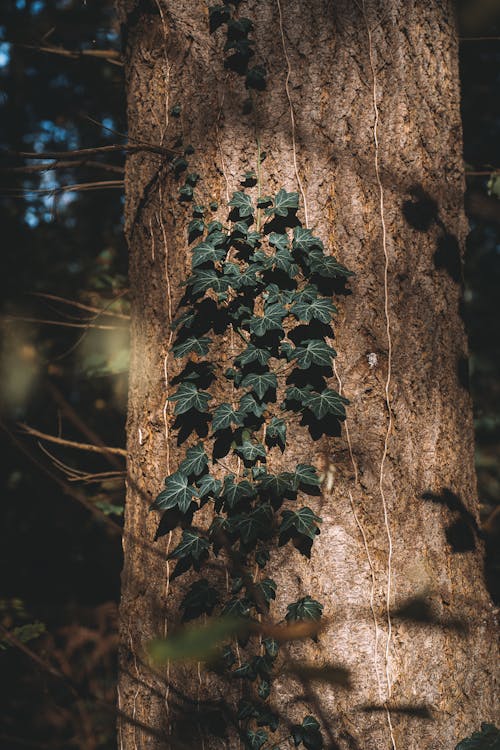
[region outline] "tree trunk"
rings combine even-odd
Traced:
[[[275,621],[283,619],[287,604],[308,594],[323,603],[326,626],[318,637],[290,645],[288,654],[310,665],[341,664],[351,671],[351,688],[312,681],[305,701],[301,682],[282,675],[275,679],[269,702],[285,717],[268,746],[292,747],[285,725],[312,713],[322,722],[326,744],[331,747],[449,750],[483,721],[493,719],[493,612],[483,581],[483,558],[473,461],[473,425],[467,382],[467,348],[461,316],[461,256],[467,229],[463,211],[463,181],[456,28],[451,0],[370,0],[350,1],[248,0],[232,12],[254,21],[255,61],[268,70],[266,91],[247,90],[244,77],[224,66],[224,26],[210,35],[207,6],[193,0],[119,1],[125,32],[130,142],[159,145],[181,152],[190,143],[188,172],[200,173],[196,202],[220,204],[213,217],[227,222],[226,204],[246,171],[257,170],[258,148],[267,154],[261,166],[262,194],[275,194],[280,188],[301,193],[300,221],[322,239],[328,252],[353,271],[347,294],[336,297],[335,335],[336,375],[330,384],[350,399],[341,436],[313,440],[305,427],[288,428],[292,439],[282,458],[272,459],[281,470],[312,462],[323,475],[322,494],[307,501],[323,521],[309,560],[290,544],[275,549],[266,572],[279,584],[272,612]],[[154,541],[159,516],[148,508],[185,453],[177,444],[168,396],[181,364],[171,355],[171,324],[191,268],[187,231],[192,204],[178,200],[179,185],[168,157],[146,150],[128,155],[125,218],[130,251],[130,280],[133,303],[128,435],[129,454],[121,615],[121,652],[119,748],[241,747],[233,733],[225,740],[211,738],[197,722],[201,699],[219,699],[221,683],[198,665],[169,666],[161,673],[147,666],[143,648],[150,639],[165,636],[179,619],[178,606],[187,586],[182,577],[170,581],[174,563],[166,558],[181,538],[178,528]],[[193,702],[188,708],[191,736],[181,710],[179,690],[189,693]],[[229,355],[234,342],[225,333],[220,340],[220,360]],[[239,697],[238,683],[224,693],[230,703]]]

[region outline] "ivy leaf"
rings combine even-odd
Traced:
[[[323,520],[318,516],[308,507],[304,507],[296,511],[284,510],[282,516],[282,521],[280,525],[279,532],[280,536],[288,532],[295,532],[314,540],[315,536],[320,532],[317,524]]]
[[[225,236],[225,234],[220,231],[224,228],[221,222],[217,220],[213,220],[208,223],[207,227],[207,231],[209,235],[214,232],[219,232]],[[217,210],[217,203],[211,203],[209,207],[213,210]],[[215,206],[215,208],[212,207]]]
[[[246,236],[245,241],[245,245],[246,245],[253,249],[260,246],[261,235],[260,232],[254,231],[250,231]]]
[[[231,598],[225,605],[222,612],[223,616],[234,618],[236,619],[248,617],[251,604],[249,600],[245,598]]]
[[[205,206],[198,204],[197,204],[192,207],[192,212],[194,217],[196,217],[200,219],[204,217],[205,211]],[[188,182],[189,180],[189,174],[187,180]]]
[[[195,384],[191,382],[182,383],[175,393],[170,396],[168,400],[177,402],[175,408],[174,412],[177,416],[193,409],[203,413],[208,411],[208,403],[212,397],[208,392],[198,390]]]
[[[311,300],[301,300],[296,302],[291,308],[291,312],[297,319],[308,323],[314,319],[324,323],[330,323],[332,316],[337,310],[330,300],[323,297]]]
[[[226,5],[218,5],[209,7],[209,23],[210,33],[214,32],[224,23],[229,21],[230,17],[230,8]]]
[[[201,337],[191,336],[175,345],[173,348],[174,357],[179,358],[183,357],[192,352],[201,356],[203,356],[207,354],[209,347],[212,342],[212,339],[208,337]]]
[[[282,320],[288,315],[288,313],[285,307],[279,303],[274,303],[265,306],[263,317],[257,316],[253,316],[245,322],[247,323],[251,332],[252,333],[257,336],[264,336],[269,330],[283,330]]]
[[[286,443],[286,430],[287,430],[285,421],[276,417],[273,417],[267,426],[266,431],[266,441],[276,441],[279,445],[283,453],[285,449]]]
[[[194,238],[200,236],[203,232],[205,226],[203,220],[195,218],[189,222],[188,227],[188,235],[190,242],[194,240]]]
[[[227,35],[228,39],[238,39],[246,37],[253,28],[253,22],[249,18],[241,17],[236,20],[232,19],[228,21],[227,31]]]
[[[212,243],[207,240],[207,241],[201,243],[194,247],[192,251],[192,268],[195,268],[207,262],[214,262],[222,260],[226,254],[225,250],[216,248]]]
[[[261,699],[265,700],[269,697],[271,688],[270,682],[267,680],[261,680],[257,690],[258,694]]]
[[[186,457],[181,463],[179,467],[179,471],[187,476],[191,475],[198,476],[204,471],[208,464],[208,457],[201,442],[197,445],[192,447],[187,450]]]
[[[165,489],[160,492],[151,507],[152,509],[165,510],[178,507],[181,513],[187,513],[192,501],[196,494],[193,488],[189,485],[187,476],[179,470],[169,476],[165,480]]]
[[[269,637],[262,641],[263,645],[268,656],[272,659],[276,658],[278,654],[279,646],[278,642],[274,639]]]
[[[181,607],[185,610],[181,621],[189,621],[203,614],[210,615],[218,602],[218,595],[216,589],[210,586],[209,581],[203,578],[202,580],[196,581],[190,586],[188,591],[181,602]]]
[[[215,411],[213,416],[212,427],[214,432],[218,430],[229,428],[232,424],[239,426],[243,423],[241,414],[228,403],[222,403]]]
[[[235,507],[241,501],[255,497],[255,489],[251,483],[247,480],[243,480],[240,482],[235,482],[235,474],[230,474],[225,477],[224,482],[224,488],[222,494],[225,504],[231,509]]]
[[[169,558],[179,559],[189,557],[193,558],[195,561],[199,561],[209,550],[209,541],[205,538],[196,533],[189,530],[184,530],[179,545],[170,553]]]
[[[228,236],[225,231],[221,231],[222,225],[218,222],[211,222],[208,226],[208,233],[205,241],[216,247],[220,247],[227,244]]]
[[[235,532],[239,534],[241,540],[245,545],[254,542],[263,537],[267,537],[272,527],[273,513],[271,506],[267,503],[259,506],[251,512],[245,514],[241,514],[231,519],[231,529]]]
[[[245,678],[251,680],[255,680],[257,676],[255,670],[253,666],[250,662],[245,662],[239,667],[231,672],[232,676],[241,678]]]
[[[186,184],[182,186],[179,190],[179,194],[183,200],[187,201],[192,200],[194,192],[192,186],[186,183]]]
[[[209,474],[205,474],[196,481],[197,493],[200,498],[210,497],[216,498],[218,497],[222,488],[222,483],[220,480],[213,477]]]
[[[239,412],[245,415],[253,414],[254,416],[258,418],[262,417],[267,408],[267,404],[259,404],[255,399],[252,393],[246,393],[241,399],[239,403]]]
[[[265,90],[266,86],[266,78],[267,74],[265,66],[260,65],[256,65],[256,66],[249,68],[246,75],[245,84],[246,88],[249,88],[261,91]]]
[[[175,330],[181,326],[182,326],[188,329],[192,327],[193,323],[196,319],[197,315],[196,311],[192,309],[188,309],[174,320],[172,324],[172,330]]]
[[[313,393],[309,395],[304,404],[307,408],[311,410],[317,419],[321,419],[328,415],[334,415],[345,419],[346,414],[344,405],[350,402],[345,398],[332,389],[326,388],[319,394]]]
[[[240,218],[244,218],[253,215],[253,207],[252,202],[250,196],[242,191],[237,191],[233,193],[232,199],[229,201],[228,205],[235,208],[238,212]]]
[[[316,487],[320,486],[320,480],[317,472],[314,466],[305,464],[298,464],[294,474],[293,484],[295,489],[307,487]]]
[[[305,253],[309,253],[311,250],[316,249],[323,250],[324,248],[323,242],[317,237],[313,236],[311,230],[300,227],[294,227],[292,246],[294,250]]]
[[[228,281],[212,269],[197,269],[187,282],[187,285],[192,287],[193,293],[197,294],[199,293],[203,294],[210,289],[217,293],[221,293],[227,291],[228,287]]]
[[[273,263],[275,267],[284,272],[287,273],[290,278],[294,278],[299,271],[298,265],[294,262],[293,257],[288,250],[280,248],[270,259]]]
[[[261,374],[254,373],[250,373],[245,376],[241,382],[241,386],[251,388],[258,396],[262,400],[269,389],[277,389],[277,378],[275,374],[271,372],[266,372]]]
[[[481,732],[475,732],[468,738],[463,740],[456,746],[455,750],[500,750],[500,730],[494,725],[487,723],[481,723]]]
[[[312,390],[312,386],[308,384],[302,388],[297,386],[291,386],[287,388],[285,392],[285,396],[286,400],[295,401],[300,403],[304,403],[310,397],[313,392]]]
[[[311,716],[309,715],[304,718],[302,725],[293,725],[291,731],[295,746],[297,747],[303,742],[306,750],[321,750],[324,746],[323,739],[320,730],[320,724]]]
[[[268,738],[268,733],[261,729],[255,732],[250,730],[246,733],[245,743],[246,747],[250,750],[259,750],[266,742]]]
[[[254,344],[250,343],[247,348],[235,359],[235,362],[241,366],[245,366],[254,362],[256,362],[262,366],[266,365],[272,354],[267,349],[257,348]]]
[[[294,485],[295,475],[289,472],[282,472],[278,474],[267,474],[263,476],[259,483],[259,490],[270,496],[272,499],[279,500],[283,499],[287,497],[291,499],[295,496],[295,491],[296,489]]]
[[[312,364],[322,366],[330,366],[332,358],[336,356],[335,350],[320,339],[308,339],[301,342],[300,346],[296,347],[289,357],[290,361],[296,359],[298,366],[302,369],[308,369]]]
[[[263,599],[268,606],[271,601],[276,599],[276,595],[277,585],[275,581],[269,578],[266,578],[255,584],[254,589],[256,589],[256,599]]]
[[[323,612],[323,605],[309,596],[306,596],[289,605],[288,604],[285,620],[289,622],[308,620],[318,621],[321,617]]]
[[[297,192],[293,192],[289,193],[283,189],[280,189],[276,195],[274,201],[274,205],[264,211],[267,216],[274,215],[282,217],[287,217],[289,209],[297,209],[299,204],[299,196]]]
[[[243,457],[246,462],[254,463],[258,460],[262,460],[265,461],[266,457],[266,451],[264,446],[260,443],[253,443],[248,440],[244,440],[242,444],[236,448],[236,452]]]
[[[348,277],[353,275],[353,272],[349,271],[346,267],[341,264],[332,256],[328,256],[318,250],[314,250],[307,256],[306,260],[312,273],[313,272],[324,278]]]
[[[282,233],[271,232],[269,235],[269,243],[274,246],[279,250],[285,250],[285,251],[289,250],[290,245],[289,243],[289,239],[286,233]]]

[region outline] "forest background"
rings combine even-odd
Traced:
[[[120,59],[120,35],[111,2],[103,0],[3,0],[0,12],[0,189],[1,263],[0,452],[2,462],[0,517],[0,717],[0,747],[69,748],[100,750],[116,747],[115,714],[117,623],[121,562],[120,533],[124,495],[124,456],[128,353],[127,251],[122,231],[124,146],[127,142],[123,70]],[[465,0],[459,5],[461,45],[460,64],[467,192],[465,198],[470,225],[464,269],[464,310],[470,345],[469,375],[475,411],[478,483],[486,551],[486,576],[494,602],[499,603],[500,469],[500,415],[498,290],[500,267],[500,8],[494,0]],[[53,162],[19,155],[109,147],[108,151]],[[84,450],[44,439],[36,432],[80,443],[118,449],[114,452]]]

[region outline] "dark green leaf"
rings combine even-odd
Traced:
[[[256,66],[249,68],[246,75],[245,84],[246,88],[254,89],[260,91],[264,90],[266,87],[266,79],[267,73],[265,67],[261,65],[256,65]]]
[[[197,173],[188,173],[185,179],[186,179],[186,183],[194,187],[200,179],[200,175]]]
[[[209,7],[209,24],[210,32],[212,33],[220,27],[225,22],[229,21],[230,17],[230,8],[226,5],[218,5]]]
[[[228,616],[232,618],[247,618],[250,612],[251,602],[245,598],[236,598],[234,597],[227,602],[223,609],[222,613],[224,616]]]
[[[228,281],[212,269],[197,269],[187,283],[191,286],[194,293],[204,293],[210,289],[217,293],[221,293],[227,291],[228,287]]]
[[[285,450],[286,442],[286,424],[284,420],[276,417],[273,417],[267,426],[266,431],[266,441],[277,441],[283,451]]]
[[[209,474],[205,474],[196,481],[197,495],[201,498],[209,497],[217,498],[219,495],[222,488],[222,483],[220,480],[213,477]]]
[[[309,384],[301,388],[297,386],[291,386],[286,389],[285,394],[285,399],[292,401],[297,401],[304,404],[308,397],[309,398],[312,393],[312,388]]]
[[[236,452],[243,457],[244,460],[248,462],[254,462],[258,460],[265,460],[266,456],[266,451],[264,446],[260,443],[253,443],[248,440],[244,440],[242,444],[236,448]]]
[[[268,656],[272,659],[276,658],[277,654],[278,654],[279,646],[278,642],[275,639],[267,637],[262,642],[264,646],[266,652]]]
[[[270,682],[267,680],[261,680],[257,690],[258,694],[261,699],[265,700],[269,697],[271,688]]]
[[[226,244],[228,239],[228,236],[226,232],[222,231],[222,225],[218,222],[211,222],[208,226],[208,234],[205,240],[215,247],[220,247]]]
[[[248,544],[256,541],[257,539],[268,536],[271,530],[273,515],[272,507],[268,504],[264,504],[259,506],[251,512],[234,517],[231,521],[231,526],[234,531],[238,533],[243,543]]]
[[[195,237],[202,235],[205,227],[204,223],[202,219],[195,218],[189,222],[188,227],[188,236],[191,242]]]
[[[210,615],[218,601],[218,595],[216,589],[210,586],[209,581],[203,578],[202,580],[196,581],[190,586],[188,591],[181,602],[181,606],[184,610],[183,621],[187,621],[195,618],[203,614]]]
[[[456,746],[455,750],[500,750],[500,731],[495,725],[487,723],[481,723],[481,731],[475,732],[468,738],[463,740]]]
[[[266,365],[272,354],[267,349],[257,348],[254,344],[250,343],[247,348],[236,358],[235,362],[242,366],[244,366],[256,362],[260,365]]]
[[[205,212],[205,206],[198,204],[197,204],[192,207],[192,212],[194,217],[202,218],[204,216]]]
[[[196,494],[193,488],[189,485],[187,476],[179,470],[169,476],[165,480],[165,488],[157,497],[151,507],[156,509],[163,510],[178,507],[182,513],[186,513],[190,506],[192,501]]]
[[[241,386],[251,388],[256,394],[262,400],[269,389],[277,389],[277,378],[275,374],[271,372],[266,372],[261,374],[254,373],[250,373],[245,376],[241,382]]]
[[[191,336],[175,345],[173,348],[174,357],[179,358],[183,357],[192,352],[202,356],[207,354],[210,345],[213,341],[208,337],[201,337]]]
[[[228,205],[237,209],[240,218],[244,218],[253,215],[253,207],[252,202],[250,196],[245,193],[241,191],[237,191],[233,193],[232,199],[229,201]]]
[[[250,750],[259,750],[266,742],[268,738],[268,733],[261,729],[255,732],[250,730],[246,733],[245,743],[246,747]]]
[[[255,497],[255,489],[251,483],[247,480],[243,480],[238,483],[234,481],[236,477],[232,474],[228,474],[224,480],[224,488],[222,493],[222,497],[225,503],[230,509],[234,508],[237,504],[243,500]]]
[[[278,249],[285,250],[289,250],[290,245],[288,237],[286,233],[280,234],[272,231],[269,235],[269,243],[274,246]]]
[[[268,604],[269,604],[271,600],[276,600],[276,595],[277,585],[275,581],[269,578],[265,578],[256,584],[254,588],[256,589],[256,599],[261,598]]]
[[[288,313],[285,307],[279,303],[274,303],[265,306],[263,317],[255,316],[244,322],[248,323],[251,333],[259,337],[264,335],[271,330],[283,330],[282,320],[288,315]]]
[[[218,430],[229,428],[232,424],[239,426],[242,424],[242,417],[240,413],[232,407],[232,405],[228,403],[222,403],[215,411],[213,416],[212,427],[214,432]]]
[[[181,384],[175,393],[170,396],[168,400],[177,402],[175,407],[174,414],[179,415],[193,409],[200,412],[208,412],[208,404],[212,397],[208,392],[198,390],[195,384],[190,382],[186,382]]]
[[[330,323],[332,316],[336,309],[329,299],[322,297],[312,300],[301,300],[296,302],[291,309],[291,313],[297,317],[297,319],[308,322],[314,319],[324,323]]]
[[[295,475],[289,472],[283,472],[278,474],[266,474],[259,482],[259,490],[270,496],[271,498],[277,500],[287,498],[294,498],[296,488],[294,487]]]
[[[188,184],[184,184],[179,190],[179,194],[181,198],[187,201],[192,199],[194,194],[193,187]]]
[[[323,520],[318,516],[308,507],[304,507],[296,511],[291,511],[287,510],[283,511],[281,524],[279,530],[280,535],[291,531],[308,537],[313,540],[319,531],[317,524]]]
[[[263,415],[267,408],[267,404],[259,404],[251,393],[246,393],[241,399],[239,403],[239,410],[241,414],[247,415],[252,414],[256,417],[259,418]]]
[[[191,557],[197,561],[209,550],[209,541],[195,532],[188,530],[183,530],[181,541],[169,556],[169,558],[179,559],[187,557]]]
[[[309,596],[306,596],[287,606],[286,621],[290,622],[308,620],[317,621],[321,618],[323,611],[323,605]]]
[[[293,249],[306,253],[315,248],[322,250],[324,247],[322,241],[318,238],[313,236],[311,230],[300,227],[294,227],[293,240],[292,245]]]
[[[312,272],[317,274],[322,277],[326,278],[347,277],[351,276],[354,274],[340,263],[332,256],[328,256],[318,250],[314,250],[307,256],[306,260]]]
[[[297,192],[293,192],[289,193],[283,189],[280,189],[276,195],[274,201],[274,205],[266,210],[265,213],[269,216],[274,214],[281,217],[287,217],[289,209],[297,209],[299,204],[299,196]]]
[[[328,415],[334,415],[342,418],[346,417],[345,406],[349,401],[332,389],[326,388],[320,394],[314,393],[310,394],[304,403],[305,406],[313,412],[317,419],[321,419]]]
[[[330,366],[332,358],[336,356],[336,351],[322,340],[318,339],[308,339],[302,341],[289,356],[290,361],[296,359],[298,366],[302,369],[308,369],[311,365]]]
[[[181,463],[178,470],[187,476],[191,475],[198,476],[202,473],[208,464],[208,457],[201,442],[197,445],[192,447],[187,450],[186,457]]]
[[[201,243],[194,247],[192,251],[192,267],[195,268],[207,262],[214,262],[222,260],[225,256],[227,252],[223,249],[217,248],[208,240]],[[210,284],[204,288],[203,291],[211,287],[211,284]],[[215,274],[215,271],[210,271],[211,274]]]
[[[173,117],[179,117],[181,112],[181,108],[180,105],[174,105],[170,110],[170,115]]]
[[[298,464],[294,474],[294,487],[297,489],[307,487],[318,487],[320,484],[320,480],[314,465]]]

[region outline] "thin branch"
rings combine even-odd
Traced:
[[[127,455],[127,450],[120,448],[107,446],[103,447],[97,445],[81,443],[68,440],[39,431],[24,423],[18,423],[23,432],[32,436],[40,438],[44,440],[75,449],[98,453],[120,455],[126,457]]]
[[[63,169],[79,167],[86,167],[90,169],[100,169],[120,174],[124,174],[124,167],[103,162],[82,160],[71,160],[67,161],[57,160],[50,164],[27,165],[15,167],[6,167],[0,168],[0,172],[5,173],[18,173],[27,174],[51,171],[55,169]]]
[[[119,52],[111,49],[107,50],[82,50],[78,51],[70,50],[55,46],[48,46],[32,45],[20,43],[10,43],[15,46],[36,51],[59,55],[74,59],[79,59],[83,57],[92,57],[97,58],[118,66],[123,67],[123,62],[120,58]]]
[[[109,180],[107,181],[99,181],[80,183],[52,188],[25,189],[24,190],[4,188],[3,193],[17,197],[23,197],[27,194],[56,194],[64,192],[79,192],[103,189],[124,188],[124,180]]]
[[[73,323],[65,321],[58,321],[46,319],[33,318],[21,316],[7,316],[0,316],[0,321],[5,322],[13,322],[17,321],[31,323],[36,323],[63,327],[76,328],[86,328],[84,329],[92,328],[100,330],[119,330],[117,329],[127,330],[128,326],[97,324],[92,322],[78,323]]]
[[[30,292],[31,296],[35,296],[43,299],[47,299],[62,303],[82,310],[94,313],[100,316],[107,316],[125,320],[130,320],[130,316],[123,313],[114,312],[108,309],[95,307],[79,302],[48,293]],[[123,295],[119,295],[110,302],[112,304]]]
[[[157,145],[137,142],[133,144],[112,144],[90,148],[85,148],[66,151],[55,151],[37,152],[15,151],[3,150],[3,153],[21,158],[32,159],[66,159],[84,157],[92,155],[122,151],[134,152],[149,151],[160,155],[169,157],[179,155],[181,153]]]

